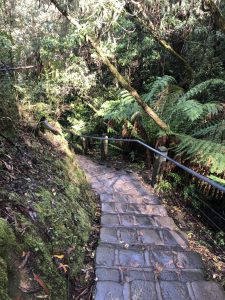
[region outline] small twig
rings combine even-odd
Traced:
[[[22,263],[20,264],[19,269],[20,269],[24,268],[29,258],[31,253],[29,252],[31,251],[28,251]]]
[[[79,300],[82,295],[83,295],[88,291],[89,287],[85,288],[75,299],[75,300]]]

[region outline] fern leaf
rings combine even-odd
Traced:
[[[184,95],[182,98],[183,101],[188,100],[194,98],[195,98],[201,94],[202,92],[206,91],[209,87],[216,86],[224,86],[225,88],[225,81],[220,79],[211,79],[197,85],[191,89],[186,93]]]

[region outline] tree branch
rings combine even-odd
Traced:
[[[173,47],[166,41],[158,36],[155,31],[154,28],[154,27],[150,19],[146,14],[140,2],[132,1],[131,0],[131,4],[137,8],[138,13],[135,14],[134,13],[132,10],[132,9],[129,5],[129,11],[127,6],[126,8],[130,14],[130,8],[131,10],[134,15],[135,15],[138,20],[144,27],[148,29],[151,35],[155,40],[157,42],[163,47],[163,49],[170,53],[170,54],[183,64],[190,75],[192,77],[194,72],[192,68],[186,59],[182,57],[179,53],[175,51]],[[141,13],[141,17],[139,16]]]
[[[218,29],[222,31],[225,35],[225,19],[221,12],[219,8],[214,2],[213,0],[204,0],[205,5],[208,7],[212,17]]]
[[[86,40],[90,42],[91,46],[94,48],[101,58],[104,64],[109,68],[111,72],[118,81],[122,87],[128,91],[134,98],[136,101],[143,109],[155,122],[161,129],[165,130],[169,130],[169,126],[145,103],[138,93],[126,80],[119,72],[116,68],[109,60],[95,40],[91,37],[87,35],[86,36]],[[77,27],[79,29],[81,28],[80,24],[73,18],[62,8],[60,6],[56,0],[50,0],[61,13],[64,16],[70,21],[70,23]]]

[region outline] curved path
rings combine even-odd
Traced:
[[[168,217],[166,210],[153,193],[145,190],[139,179],[134,175],[98,164],[83,156],[78,156],[78,162],[85,172],[92,187],[100,197],[102,208],[100,239],[96,254],[96,279],[95,300],[220,300],[224,300],[225,296],[221,287],[214,282],[204,280],[204,268],[200,255],[188,249],[188,242],[185,236],[176,226],[172,218]]]

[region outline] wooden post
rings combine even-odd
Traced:
[[[101,160],[106,160],[108,156],[108,137],[107,135],[103,135],[103,137],[106,139],[102,140],[101,145]]]
[[[152,178],[151,183],[152,187],[153,187],[162,179],[163,173],[163,166],[165,165],[166,159],[167,158],[160,156],[162,155],[156,154],[155,160],[153,166]],[[161,145],[158,149],[162,154],[167,155],[168,153],[168,149],[166,147],[162,146]]]
[[[88,141],[86,137],[82,137],[82,146],[84,154],[87,155],[88,153]]]

